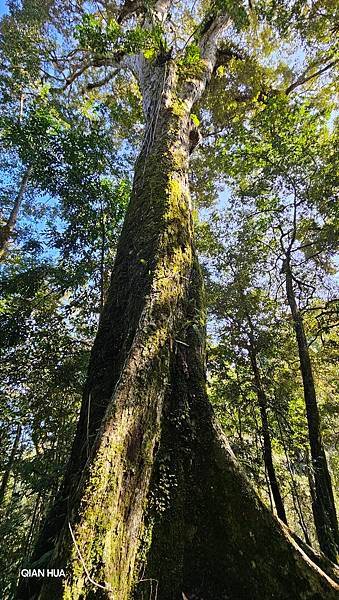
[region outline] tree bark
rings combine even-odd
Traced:
[[[40,536],[33,560],[66,570],[66,579],[22,579],[17,598],[61,599],[102,598],[121,600],[149,597],[148,579],[157,585],[157,600],[192,599],[198,593],[203,600],[250,597],[254,600],[270,598],[295,600],[335,598],[337,586],[304,556],[293,541],[289,541],[270,511],[261,504],[239,469],[223,436],[215,424],[205,390],[204,315],[202,282],[193,244],[193,231],[188,184],[188,168],[190,137],[190,103],[177,98],[175,64],[154,65],[143,81],[149,91],[145,112],[148,117],[144,144],[136,166],[132,196],[118,246],[111,282],[92,353],[77,433],[64,482]]]
[[[254,377],[256,392],[258,400],[262,426],[264,462],[267,472],[278,517],[287,525],[287,518],[282,497],[280,491],[279,484],[276,476],[272,453],[272,446],[267,411],[267,400],[265,391],[262,384],[261,376],[258,365],[255,348],[253,347],[253,343],[251,340],[249,352],[251,364]]]
[[[21,425],[19,424],[16,429],[16,433],[11,452],[5,471],[2,478],[0,489],[0,505],[2,504],[5,498],[6,491],[8,483],[13,467],[15,461],[18,448],[20,441],[22,429]]]
[[[302,315],[298,307],[294,291],[292,270],[289,256],[286,257],[283,270],[286,280],[286,293],[292,316],[298,347],[301,374],[303,382],[304,398],[305,402],[314,482],[314,491],[311,487],[312,497],[312,507],[319,545],[325,555],[334,562],[338,561],[339,551],[339,534],[335,503],[331,479],[321,435],[320,419],[313,376],[312,368]]]
[[[8,220],[5,225],[1,226],[0,231],[0,261],[4,259],[10,239],[17,221],[18,215],[23,198],[27,188],[28,183],[32,170],[32,164],[27,169],[22,179],[18,193],[15,199],[14,204],[12,209]]]
[[[282,444],[284,451],[286,461],[288,470],[290,476],[291,484],[290,489],[295,512],[298,518],[299,524],[304,536],[306,544],[311,548],[311,542],[307,527],[303,516],[303,512],[302,507],[300,501],[299,493],[294,476],[289,456],[289,453],[280,422],[280,417],[278,413],[276,413],[276,418],[278,425],[280,436],[280,440]]]
[[[39,506],[41,501],[42,495],[40,491],[37,495],[34,505],[33,513],[32,516],[28,532],[26,538],[23,553],[23,560],[24,562],[28,555],[29,557],[29,550],[31,543],[32,540],[34,536],[34,532],[36,528],[36,524]]]
[[[171,385],[165,400],[162,433],[148,499],[150,504],[146,518],[152,529],[152,538],[142,575],[137,583],[135,597],[144,600],[149,597],[150,581],[158,582],[157,590],[160,600],[176,600],[180,598],[214,600],[249,598],[261,600],[268,598],[282,599],[321,598],[336,592],[316,587],[317,576],[311,574],[310,563],[304,563],[297,545],[292,546],[288,533],[256,496],[238,466],[226,440],[214,420],[205,390],[204,347],[203,327],[197,325],[196,316],[202,309],[201,282],[197,269],[189,303],[188,320],[191,323],[182,339],[187,345],[181,345],[171,357],[170,376]]]

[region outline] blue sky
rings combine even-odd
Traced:
[[[0,16],[4,14],[6,12],[7,12],[6,0],[0,0]]]

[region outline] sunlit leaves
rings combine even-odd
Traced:
[[[82,23],[76,27],[75,37],[79,41],[80,47],[88,50],[92,50],[95,54],[106,55],[113,52],[130,54],[142,51],[148,52],[154,48],[159,48],[162,42],[162,31],[159,25],[154,25],[153,29],[146,29],[139,26],[129,30],[124,30],[120,24],[115,19],[111,19],[106,23],[100,18],[92,14],[85,14],[82,19]]]

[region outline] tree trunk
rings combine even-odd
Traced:
[[[293,541],[289,541],[270,511],[261,504],[239,469],[223,436],[214,423],[205,388],[204,317],[201,277],[194,250],[188,179],[188,164],[190,140],[190,106],[176,97],[174,68],[171,63],[152,68],[147,111],[149,116],[143,148],[136,164],[133,191],[118,247],[111,283],[92,353],[78,428],[65,480],[40,537],[33,560],[66,570],[66,579],[22,579],[17,598],[61,599],[102,598],[121,600],[149,597],[149,583],[157,586],[157,600],[192,599],[195,592],[205,600],[251,598],[255,600],[272,598],[291,599],[335,599],[335,583],[303,557]]]
[[[32,170],[32,164],[27,169],[22,179],[19,190],[17,195],[7,223],[0,228],[0,261],[4,259],[7,249],[12,233],[17,221],[19,211],[27,186]]]
[[[100,256],[100,314],[101,314],[104,306],[105,294],[105,257],[106,235],[105,216],[102,204],[100,210],[100,223],[101,233]]]
[[[257,361],[256,352],[251,341],[249,351],[251,364],[254,377],[255,385],[261,417],[263,441],[263,447],[264,461],[268,476],[271,489],[278,517],[287,525],[287,519],[283,501],[275,471],[272,454],[272,445],[267,413],[267,403],[266,394],[262,384],[261,377]]]
[[[299,493],[294,476],[289,456],[289,453],[280,422],[280,417],[278,413],[276,413],[276,418],[278,425],[280,436],[280,440],[283,447],[286,461],[291,483],[290,488],[294,509],[298,519],[300,527],[303,533],[305,540],[307,546],[311,547],[311,542],[306,523],[304,519],[302,507],[300,501]]]
[[[215,423],[205,390],[204,347],[203,329],[196,318],[202,311],[201,282],[197,268],[188,303],[188,328],[180,346],[171,358],[171,382],[164,406],[162,433],[149,495],[146,522],[151,530],[146,540],[151,537],[149,550],[146,554],[146,567],[141,570],[142,575],[136,586],[135,598],[145,600],[149,598],[151,580],[160,600],[176,600],[180,598],[214,600],[252,598],[250,600],[318,598],[335,596],[336,592],[325,588],[321,591],[309,563],[305,564],[296,545],[292,548],[287,535],[268,509],[257,498],[240,469],[221,431]]]
[[[322,441],[320,425],[320,418],[318,409],[312,368],[302,315],[298,308],[293,286],[293,279],[289,255],[284,263],[284,271],[286,279],[286,292],[292,316],[298,346],[300,367],[303,382],[304,398],[305,402],[314,482],[314,492],[312,496],[312,506],[316,530],[320,548],[327,557],[334,562],[338,561],[339,549],[339,532],[333,490],[325,452]]]
[[[39,506],[41,501],[42,494],[39,492],[35,500],[33,512],[28,532],[26,538],[23,553],[23,560],[24,562],[28,555],[29,557],[29,549],[31,545],[32,540],[34,536],[34,532],[36,528],[36,524]]]
[[[16,456],[20,440],[22,428],[20,424],[16,428],[16,433],[11,452],[2,480],[0,488],[0,505],[2,504],[5,498],[6,491],[8,482],[12,471]]]

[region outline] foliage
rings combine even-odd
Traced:
[[[115,19],[111,19],[106,23],[99,18],[92,14],[84,14],[81,24],[77,26],[75,36],[82,48],[91,50],[101,55],[108,55],[113,52],[132,54],[141,51],[146,52],[154,48],[159,49],[162,43],[162,31],[160,25],[155,25],[150,31],[139,26],[125,32]]]
[[[311,502],[307,489],[310,470],[307,426],[297,348],[286,296],[283,265],[289,252],[292,256],[291,261],[298,305],[303,316],[312,362],[316,370],[326,368],[320,357],[328,346],[336,354],[336,345],[330,341],[337,325],[335,268],[336,242],[338,238],[335,199],[336,187],[333,177],[333,155],[336,145],[336,133],[328,131],[326,111],[319,112],[309,103],[292,103],[285,98],[277,96],[267,102],[263,110],[256,112],[241,126],[219,139],[217,168],[224,170],[226,180],[231,187],[228,205],[220,214],[214,211],[212,219],[200,226],[199,237],[208,276],[209,303],[213,322],[213,336],[211,344],[211,397],[234,447],[262,493],[269,497],[269,490],[260,459],[262,434],[249,351],[251,343],[255,343],[268,405],[272,444],[281,487],[285,490],[289,519],[298,533],[315,542],[313,526],[309,509]],[[323,423],[324,440],[338,418],[338,412],[333,405],[333,388],[337,381],[322,383],[316,374],[316,381],[321,414],[326,415],[330,410],[332,422]],[[334,474],[337,462],[335,446],[327,447]]]
[[[291,254],[297,304],[303,317],[313,367],[322,422],[322,434],[333,472],[338,473],[339,457],[336,436],[338,386],[336,364],[338,350],[336,289],[338,222],[336,164],[338,156],[338,137],[335,116],[335,24],[332,18],[337,8],[332,0],[316,2],[260,0],[246,4],[225,0],[173,3],[165,19],[153,13],[154,3],[74,2],[67,0],[12,0],[0,24],[0,168],[1,232],[5,229],[26,173],[30,173],[8,242],[1,277],[0,321],[2,340],[0,407],[2,454],[0,461],[1,474],[10,471],[3,504],[0,554],[4,557],[3,598],[13,598],[18,569],[28,557],[43,519],[62,479],[76,424],[89,353],[105,298],[122,223],[132,191],[131,174],[141,143],[151,144],[158,121],[158,103],[142,143],[144,121],[149,120],[147,101],[141,97],[135,55],[157,73],[163,73],[163,89],[152,89],[152,93],[164,92],[168,72],[187,84],[206,75],[203,40],[215,21],[226,15],[231,19],[219,47],[215,69],[202,99],[191,108],[191,125],[200,130],[203,139],[191,159],[190,185],[195,205],[196,234],[206,282],[209,319],[208,386],[214,408],[234,450],[263,499],[274,509],[263,457],[263,428],[248,347],[254,343],[265,396],[275,467],[292,529],[316,545],[310,505],[308,437],[298,354],[284,286],[283,266],[287,251]],[[165,97],[175,115],[185,116],[185,98]],[[22,429],[12,465],[9,461],[18,428]],[[167,503],[159,499],[162,511]]]

